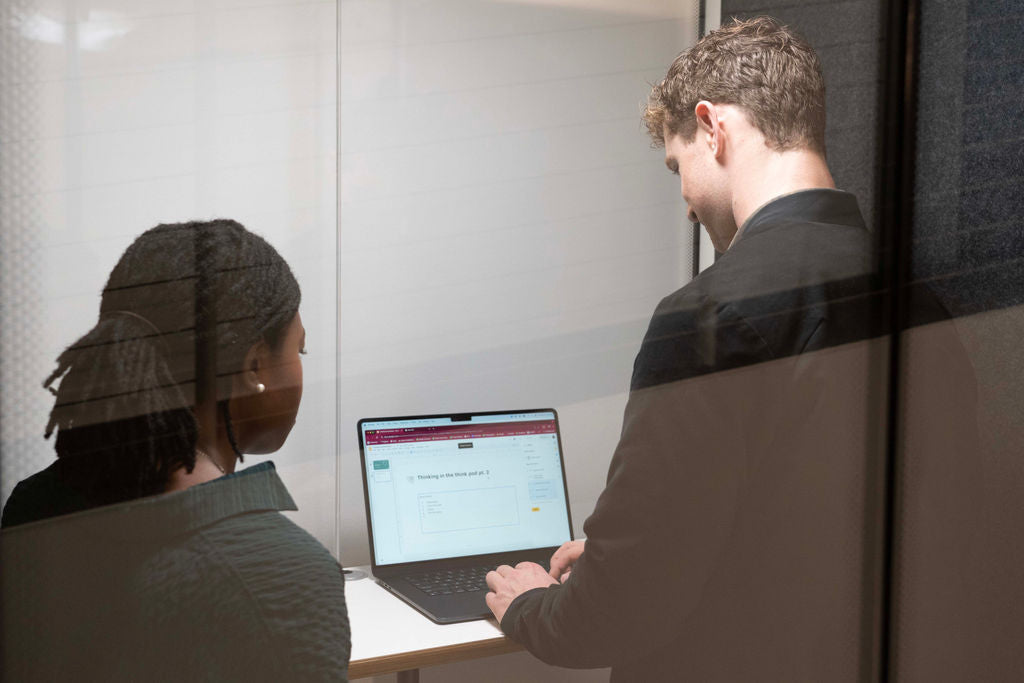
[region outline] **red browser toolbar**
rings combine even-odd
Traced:
[[[532,421],[475,424],[469,425],[442,425],[432,426],[366,430],[365,435],[366,445],[372,445],[471,439],[548,434],[555,434],[555,420],[538,420]]]

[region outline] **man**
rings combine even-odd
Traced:
[[[879,401],[872,401],[871,372],[881,355],[871,338],[879,335],[872,239],[852,195],[836,190],[824,156],[824,85],[817,56],[806,42],[772,19],[762,18],[722,26],[676,58],[663,81],[653,89],[643,118],[655,143],[665,147],[668,170],[678,173],[690,220],[702,222],[722,257],[710,268],[659,304],[637,357],[621,437],[611,463],[606,486],[584,528],[587,540],[566,544],[552,557],[550,574],[537,565],[502,566],[488,575],[488,604],[504,631],[545,662],[568,667],[613,667],[612,680],[777,681],[854,680],[858,672],[860,634],[873,617],[862,608],[867,562],[863,554],[868,453],[879,443]]]

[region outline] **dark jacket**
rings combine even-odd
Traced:
[[[862,630],[867,621],[862,590],[872,559],[865,554],[865,511],[873,508],[865,482],[883,430],[885,375],[884,311],[875,275],[875,249],[852,195],[834,190],[810,190],[777,198],[750,216],[735,243],[714,265],[658,305],[637,357],[620,439],[609,469],[607,484],[585,526],[586,550],[565,585],[531,591],[513,601],[500,627],[543,661],[569,667],[613,666],[612,681],[856,681]]]

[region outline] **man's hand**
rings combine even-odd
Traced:
[[[491,591],[486,594],[485,598],[487,606],[493,613],[499,624],[512,601],[519,595],[535,588],[542,588],[557,583],[540,565],[530,562],[521,562],[514,569],[507,565],[502,565],[486,575],[486,582]]]
[[[571,572],[572,567],[584,551],[585,540],[575,540],[564,543],[552,556],[550,563],[550,576],[563,583],[568,577]]]

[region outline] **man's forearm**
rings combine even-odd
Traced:
[[[598,668],[612,665],[611,650],[600,646],[600,642],[613,639],[614,634],[603,633],[613,625],[598,615],[592,615],[581,605],[573,605],[573,595],[568,586],[555,585],[548,588],[538,588],[522,594],[511,603],[501,622],[501,628],[506,635],[520,643],[533,655],[548,664],[572,668]]]

